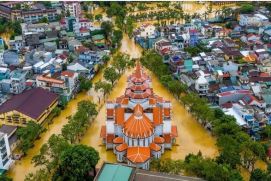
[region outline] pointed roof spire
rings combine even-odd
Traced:
[[[142,74],[142,71],[141,66],[138,60],[137,63],[135,73],[135,77],[137,78],[141,78]]]

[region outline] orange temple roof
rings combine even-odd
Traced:
[[[126,136],[134,138],[143,138],[150,137],[153,133],[154,129],[152,123],[149,119],[143,112],[143,108],[138,104],[137,104],[134,109],[134,112],[128,119],[124,124],[124,128],[123,129],[125,135],[126,133]]]
[[[176,125],[172,125],[171,128],[171,135],[173,138],[178,137],[177,125],[176,127]]]
[[[148,147],[128,147],[127,152],[127,159],[134,163],[143,163],[147,161],[149,159],[150,159],[151,154],[150,153],[150,148]]]
[[[106,138],[106,126],[102,126],[101,128],[100,135],[101,138]]]
[[[115,123],[119,125],[123,125],[124,121],[124,108],[119,107],[115,109],[116,113],[115,112],[116,116],[115,119]]]
[[[160,146],[155,143],[151,143],[150,145],[150,149],[157,152],[161,150],[161,146]]]
[[[154,143],[159,144],[163,144],[165,141],[166,140],[162,137],[155,137],[154,139]]]
[[[124,142],[124,139],[121,137],[116,137],[113,141],[114,144],[120,144]]]
[[[163,117],[162,108],[158,107],[154,107],[153,110],[153,121],[154,125],[159,125],[163,123]]]
[[[127,150],[128,146],[126,143],[122,143],[124,144],[121,144],[117,146],[116,145],[116,150],[120,152]]]

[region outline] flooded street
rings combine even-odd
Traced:
[[[178,127],[179,138],[178,136],[176,144],[171,151],[166,151],[163,157],[169,157],[173,159],[184,159],[187,154],[192,153],[198,153],[199,149],[204,156],[213,157],[218,153],[215,144],[215,139],[208,134],[184,108],[170,93],[167,89],[163,87],[155,76],[150,72],[148,72],[152,79],[152,86],[156,94],[169,100],[172,102],[173,120],[173,124],[176,124]],[[91,146],[98,150],[101,158],[98,165],[99,167],[104,161],[115,162],[116,158],[112,150],[105,151],[105,146],[102,145],[102,140],[100,137],[100,130],[101,126],[105,124],[105,118],[106,120],[105,111],[105,105],[103,105],[97,117],[87,131],[85,135],[81,141],[81,143]],[[122,42],[122,46],[119,50],[124,53],[128,53],[132,58],[139,58],[141,55],[142,49],[131,40],[125,35]],[[111,94],[109,95],[108,100],[114,100],[125,92],[127,76],[134,70],[129,70],[124,73],[118,82],[115,86]]]
[[[152,78],[152,85],[155,93],[171,101],[173,109],[173,121],[178,127],[179,136],[177,139],[177,144],[172,150],[165,153],[163,157],[169,157],[175,159],[183,159],[188,153],[197,153],[200,149],[204,156],[213,157],[217,154],[217,149],[215,145],[215,139],[208,134],[184,108],[169,92],[166,88],[163,87],[155,76],[150,72],[148,72]],[[35,142],[35,147],[29,150],[28,154],[15,164],[9,172],[8,175],[16,181],[20,181],[24,179],[25,175],[36,170],[35,166],[31,162],[32,157],[37,154],[38,154],[41,147],[49,138],[53,134],[61,134],[61,129],[67,122],[66,118],[76,112],[77,103],[82,100],[89,99],[97,102],[97,96],[93,89],[86,93],[81,93],[73,100],[69,103],[66,109],[61,112],[60,116],[54,119],[52,124],[51,124],[46,132],[41,135],[41,139]],[[100,110],[97,117],[86,132],[84,137],[82,138],[81,143],[91,146],[98,150],[101,158],[98,165],[99,166],[105,161],[112,162],[116,162],[116,157],[110,149],[108,152],[102,144],[102,140],[100,137],[100,128],[105,122],[105,105],[103,105]],[[139,58],[143,50],[125,35],[122,42],[121,52],[129,54],[132,58]],[[127,76],[130,75],[133,70],[127,70],[121,77],[111,93],[108,97],[108,100],[114,100],[125,92]],[[96,82],[102,78],[102,71],[94,77],[93,82]]]
[[[155,75],[148,71],[148,73],[152,79],[152,86],[155,93],[163,98],[171,101],[172,105],[172,118],[173,124],[177,125],[178,129],[178,137],[175,145],[172,150],[164,152],[163,158],[184,159],[187,154],[192,153],[197,153],[201,150],[202,155],[208,157],[214,157],[218,154],[218,150],[216,146],[216,140],[185,110],[184,106],[177,101],[165,87],[164,88]],[[32,157],[39,153],[41,147],[49,138],[53,134],[60,134],[62,127],[69,121],[65,118],[76,112],[77,104],[79,101],[88,99],[98,103],[98,94],[92,89],[88,92],[84,92],[77,95],[76,98],[69,103],[66,109],[61,112],[60,116],[56,117],[50,125],[46,127],[49,130],[42,134],[40,139],[35,142],[35,147],[29,150],[28,154],[15,164],[7,174],[15,181],[22,181],[28,173],[35,171],[37,169],[31,162]],[[85,133],[84,137],[81,139],[81,143],[87,145],[94,147],[100,153],[100,160],[98,164],[98,168],[103,162],[116,162],[116,156],[114,155],[112,150],[106,150],[104,145],[102,145],[102,140],[100,137],[100,132],[101,126],[105,124],[106,114],[106,107],[103,103],[98,114]],[[124,35],[120,51],[128,54],[133,58],[140,58],[142,50],[137,44],[126,35]],[[127,77],[131,74],[133,70],[127,70],[120,78],[113,90],[106,100],[114,100],[123,94],[127,85]],[[94,83],[102,79],[102,70],[93,78],[93,83]],[[244,175],[246,171],[242,169],[242,174]],[[194,6],[187,6],[187,8],[194,8]]]
[[[78,101],[79,102],[82,100],[90,99],[92,98],[86,94],[88,93],[81,93],[76,96],[76,98],[69,102],[65,110],[63,110],[59,116],[53,119],[53,123],[48,126],[45,126],[47,130],[45,133],[41,134],[41,138],[35,142],[35,146],[27,152],[27,156],[23,157],[20,161],[16,161],[12,168],[9,170],[8,175],[13,178],[14,181],[19,181],[24,180],[25,175],[36,170],[37,168],[36,169],[32,163],[31,164],[32,157],[39,153],[39,151],[42,145],[47,142],[48,138],[49,139],[52,134],[60,134],[61,132],[61,128],[69,121],[65,118],[75,113],[76,111]]]

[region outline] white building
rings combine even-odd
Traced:
[[[22,36],[15,36],[14,40],[10,40],[9,43],[11,49],[19,51],[22,47],[23,45],[23,41]]]
[[[195,82],[195,88],[200,96],[203,96],[207,94],[209,89],[209,84],[207,80],[204,76],[205,75],[201,75]]]
[[[64,1],[66,2],[63,2],[64,7],[65,11],[66,12],[70,12],[70,15],[75,17],[79,17],[81,14],[81,9],[80,2]]]
[[[75,20],[73,24],[73,29],[76,36],[78,36],[83,37],[88,36],[90,35],[90,31],[92,24],[88,19],[82,18],[76,18],[76,22]]]
[[[143,24],[142,26],[141,24],[140,31],[140,37],[146,38],[150,36],[154,36],[155,34],[155,29],[156,29],[154,25],[148,24]]]
[[[11,158],[11,154],[8,138],[7,134],[5,134],[1,132],[0,133],[0,169],[8,170],[11,165],[13,162],[13,160]]]
[[[256,15],[248,14],[241,14],[240,17],[239,24],[242,26],[260,26],[265,24],[269,22],[268,18],[265,16],[261,14],[254,14]]]

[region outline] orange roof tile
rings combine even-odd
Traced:
[[[119,125],[123,125],[124,121],[124,108],[120,107],[119,107],[115,109],[115,115],[116,113],[115,118],[115,123]]]
[[[120,144],[124,142],[124,141],[122,137],[116,137],[115,139],[114,137],[113,143],[116,144]]]
[[[154,125],[158,125],[162,124],[163,121],[162,108],[158,107],[154,107],[153,110],[153,121]]]
[[[131,161],[133,163],[143,163],[147,161],[149,159],[150,159],[151,154],[150,153],[150,148],[148,147],[129,147],[127,150],[127,159]]]
[[[165,141],[166,140],[162,137],[155,137],[154,139],[154,143],[159,144],[163,144]]]
[[[115,136],[113,135],[115,134],[107,134],[106,138],[106,142],[109,143],[113,143],[113,140]]]
[[[107,109],[107,117],[113,117],[114,113],[114,109],[109,109],[111,108]]]
[[[163,137],[165,139],[165,143],[171,143],[171,135],[169,134],[164,134]]]
[[[156,99],[152,98],[149,98],[149,104],[154,105],[156,104]]]
[[[137,62],[136,69],[135,71],[129,78],[132,82],[137,83],[146,81],[146,80],[150,78],[144,73],[143,72],[143,71],[139,62]]]
[[[74,73],[70,71],[65,71],[61,72],[62,77],[63,76],[72,77],[74,76]]]
[[[151,143],[150,145],[150,149],[157,152],[161,150],[161,146],[158,145],[154,143]]]
[[[177,126],[176,125],[172,125],[171,128],[171,135],[173,138],[178,137],[178,133]]]
[[[122,143],[124,144],[121,144],[117,146],[116,145],[116,149],[119,153],[120,152],[127,150],[128,146],[126,143]]]
[[[143,112],[143,108],[138,104],[137,104],[134,109],[134,112],[128,119],[124,124],[124,126],[123,130],[124,134],[128,136],[128,137],[137,138],[144,138],[149,137],[153,134],[154,130],[152,123],[149,119]]]
[[[41,76],[37,76],[37,80],[47,82],[58,84],[64,84],[64,81],[62,80],[56,79],[49,77],[48,77],[45,75],[39,75]]]
[[[170,108],[164,108],[164,116],[169,117],[170,117]]]
[[[104,124],[101,128],[100,134],[100,138],[106,138],[106,126]]]

